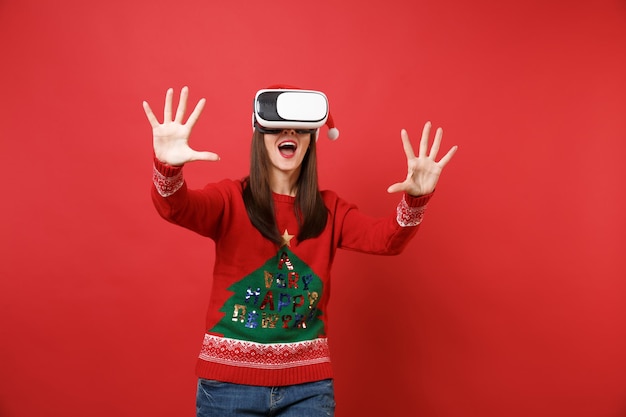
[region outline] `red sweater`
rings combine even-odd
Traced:
[[[278,228],[283,232],[284,245],[280,246],[263,237],[249,220],[242,196],[242,181],[227,180],[206,185],[202,190],[188,190],[180,168],[167,166],[155,160],[152,195],[155,207],[163,218],[214,240],[216,249],[212,288],[206,319],[206,332],[196,368],[198,377],[242,384],[266,386],[288,385],[333,378],[325,329],[332,263],[337,248],[383,255],[399,254],[416,232],[430,195],[415,198],[405,194],[393,215],[382,218],[373,218],[362,213],[353,205],[341,199],[333,191],[323,191],[322,196],[329,213],[328,224],[320,236],[300,242],[297,238],[298,225],[294,210],[295,197],[274,194],[274,206]]]

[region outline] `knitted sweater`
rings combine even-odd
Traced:
[[[207,185],[201,190],[189,190],[184,181],[181,168],[168,166],[155,160],[153,179],[152,198],[158,213],[167,220],[212,239],[215,243],[215,259],[212,288],[206,318],[206,332],[196,367],[197,375],[202,378],[249,385],[270,386],[288,385],[333,378],[326,334],[327,310],[332,262],[338,248],[383,255],[399,254],[416,232],[431,194],[416,198],[404,195],[394,214],[383,218],[374,218],[364,214],[331,191],[323,191],[322,196],[329,213],[326,229],[316,238],[298,241],[298,224],[294,211],[295,197],[273,194],[277,226],[283,235],[283,245],[279,246],[263,237],[250,221],[242,198],[243,182],[238,180],[225,180]]]

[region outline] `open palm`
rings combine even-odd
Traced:
[[[437,163],[436,159],[441,143],[443,132],[441,128],[437,128],[430,152],[428,150],[431,123],[427,122],[424,126],[417,156],[415,154],[406,130],[401,130],[401,138],[403,143],[403,147],[407,158],[408,171],[406,179],[402,182],[395,183],[389,187],[387,191],[391,193],[398,192],[405,192],[410,195],[415,196],[419,196],[429,194],[433,192],[443,169],[451,159],[457,150],[457,146],[452,147]]]
[[[172,116],[173,89],[168,89],[166,93],[163,124],[159,122],[147,102],[143,101],[143,107],[147,118],[152,128],[153,134],[153,145],[156,158],[160,161],[167,164],[175,166],[181,166],[188,162],[200,160],[211,161],[215,161],[219,160],[219,155],[211,152],[203,152],[197,151],[191,148],[188,143],[191,132],[201,113],[206,101],[205,99],[200,99],[187,121],[183,123],[186,110],[188,95],[188,87],[183,87],[174,118]]]

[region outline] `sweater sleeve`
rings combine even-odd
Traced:
[[[151,195],[154,206],[161,217],[170,222],[188,229],[205,236],[215,239],[223,213],[225,205],[224,195],[215,184],[211,184],[200,190],[189,190],[183,176],[183,168],[167,165],[154,158],[153,183]]]
[[[395,255],[401,253],[416,233],[421,222],[428,202],[432,196],[432,193],[424,196],[415,197],[405,194],[397,206],[394,214],[389,216],[380,218],[369,216],[359,211],[357,207],[339,199],[337,213],[343,213],[335,219],[340,235],[338,246],[345,249],[380,255]]]

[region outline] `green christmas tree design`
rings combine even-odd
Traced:
[[[313,339],[323,335],[324,325],[320,317],[323,313],[316,307],[322,295],[322,281],[309,266],[296,256],[287,246],[283,246],[279,251],[262,266],[227,288],[234,293],[219,310],[225,315],[209,332],[221,334],[226,337],[234,339],[253,341],[260,343],[287,343]]]

